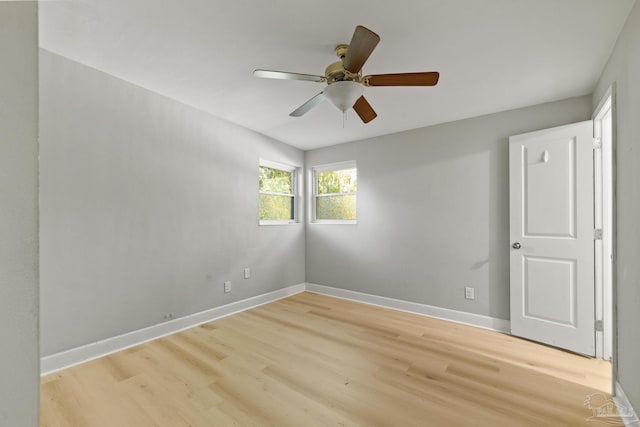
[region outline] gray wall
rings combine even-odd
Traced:
[[[336,225],[310,224],[307,228],[307,248],[306,265],[308,282],[506,319],[509,315],[508,136],[590,119],[591,113],[591,97],[577,98],[444,124],[306,152],[306,167],[340,161],[356,160],[358,169],[358,225]],[[471,301],[464,299],[464,286],[476,287],[476,299]]]
[[[52,53],[41,50],[41,196],[41,315],[43,356],[162,322],[165,312],[179,317],[305,281],[304,256],[304,225],[258,226],[258,158],[303,166],[303,152]],[[223,281],[233,281],[232,293],[223,294]],[[252,268],[252,279],[242,280],[243,267]]]
[[[640,148],[640,3],[636,2],[619,37],[614,50],[594,93],[592,101],[595,108],[610,85],[615,82],[616,87],[617,173],[616,185],[617,189],[617,300],[618,322],[617,341],[618,379],[636,410],[640,411],[640,230]]]
[[[38,426],[39,402],[38,313],[38,151],[37,132],[38,128],[37,25],[37,2],[0,2],[0,50],[2,57],[0,69],[0,357],[0,426]]]

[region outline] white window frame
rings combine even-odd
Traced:
[[[310,210],[310,223],[315,224],[357,224],[357,219],[351,220],[345,219],[329,220],[316,218],[316,198],[321,197],[347,195],[356,195],[356,205],[357,203],[357,195],[358,191],[354,192],[335,193],[325,194],[318,194],[317,182],[317,176],[318,172],[335,171],[350,169],[357,169],[356,161],[345,161],[335,163],[313,166],[310,170],[311,191]],[[356,217],[358,216],[356,207]]]
[[[298,213],[299,198],[298,189],[302,187],[298,185],[299,177],[299,167],[291,165],[268,160],[260,159],[259,162],[259,167],[265,167],[290,172],[292,181],[292,190],[291,194],[285,193],[265,192],[258,188],[258,195],[263,194],[282,196],[293,197],[293,219],[287,220],[265,220],[259,219],[259,225],[287,225],[299,223],[299,211]]]

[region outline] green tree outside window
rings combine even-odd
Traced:
[[[356,220],[357,168],[350,168],[349,169],[318,171],[315,172],[316,187],[315,202],[315,220]]]
[[[265,166],[259,166],[259,219],[262,221],[293,221],[295,213],[295,202],[294,189],[295,185],[294,172]]]

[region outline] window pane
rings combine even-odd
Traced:
[[[331,171],[317,172],[317,188],[318,194],[341,193],[349,193],[357,191],[357,168],[350,169]]]
[[[259,216],[260,220],[293,220],[293,202],[294,198],[291,196],[285,196],[264,194],[260,194],[260,201]]]
[[[260,166],[259,171],[259,187],[260,191],[283,193],[292,194],[292,172],[272,168]]]
[[[334,196],[316,197],[316,219],[321,220],[356,220],[356,195],[341,195],[339,196]]]

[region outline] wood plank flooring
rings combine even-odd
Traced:
[[[348,426],[605,426],[599,419],[587,421],[594,414],[583,402],[595,393],[593,402],[609,399],[610,363],[589,359],[491,331],[305,292],[43,377],[41,383],[41,427],[77,427]]]

